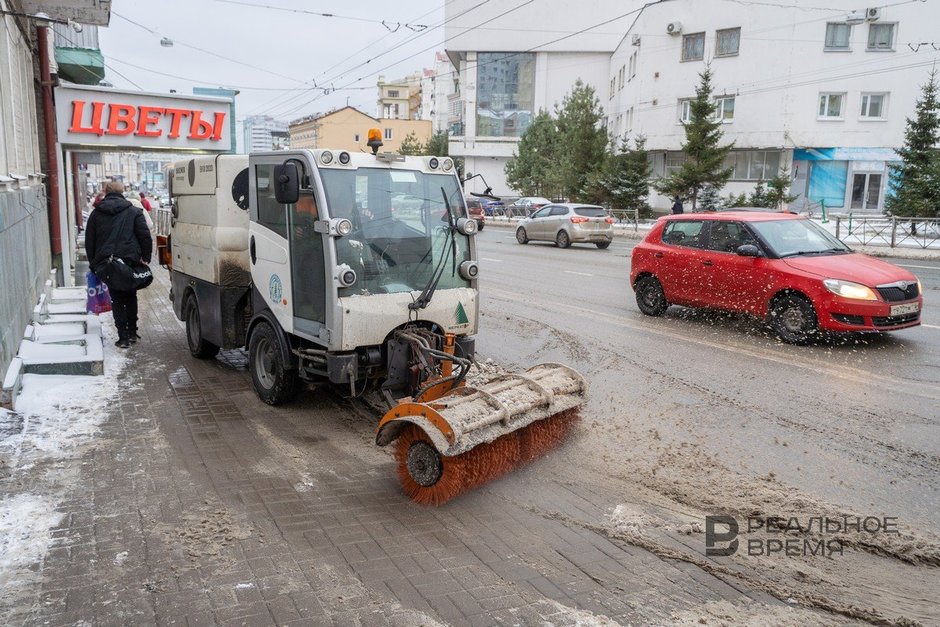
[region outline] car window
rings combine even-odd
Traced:
[[[551,209],[551,215],[556,216],[567,215],[569,211],[567,207],[561,206],[552,206]]]
[[[575,213],[581,216],[590,217],[606,217],[606,212],[603,208],[597,207],[583,206],[585,207],[577,207],[574,209]]]
[[[543,208],[539,210],[530,217],[534,218],[542,218],[547,217],[550,213],[553,207],[549,206]]]
[[[478,200],[472,199],[466,201],[466,202],[468,209],[477,209],[482,208],[482,202]]]
[[[699,248],[704,247],[704,230],[705,222],[700,220],[673,220],[666,225],[663,231],[662,240],[664,244]]]
[[[708,240],[706,248],[710,250],[721,252],[734,253],[739,246],[747,244],[758,246],[758,243],[751,233],[747,229],[743,223],[726,221],[714,221],[711,226],[708,232]]]

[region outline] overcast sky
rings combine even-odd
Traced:
[[[116,87],[161,92],[191,93],[194,86],[239,88],[235,109],[239,123],[247,115],[264,113],[287,120],[349,104],[375,116],[378,74],[392,80],[433,65],[434,51],[443,50],[444,27],[437,27],[444,20],[443,0],[410,0],[394,3],[371,0],[162,0],[158,3],[113,0],[110,27],[99,29],[100,47],[107,65],[105,78]],[[321,87],[336,88],[332,94],[312,87],[311,78]],[[173,47],[160,46],[163,37],[173,40]],[[328,18],[310,12],[335,14]],[[294,11],[279,10],[270,7],[283,7]]]

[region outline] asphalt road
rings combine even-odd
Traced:
[[[638,311],[629,281],[631,241],[618,240],[606,251],[585,244],[562,250],[548,244],[517,244],[510,229],[490,228],[477,236],[483,318],[477,344],[478,354],[521,367],[540,361],[561,361],[582,370],[591,385],[585,428],[577,440],[543,468],[561,481],[595,472],[603,485],[618,485],[634,500],[641,524],[650,510],[644,507],[662,497],[706,512],[810,517],[834,512],[897,518],[900,529],[915,535],[926,553],[917,557],[894,555],[902,561],[926,561],[936,567],[940,474],[940,262],[887,259],[914,271],[924,283],[925,305],[921,327],[888,334],[846,336],[804,347],[781,344],[762,322],[751,318],[672,307],[663,318],[649,318]],[[920,592],[915,584],[908,591],[897,591],[895,611],[901,613]],[[921,578],[902,567],[898,577]],[[892,568],[894,563],[858,567]]]

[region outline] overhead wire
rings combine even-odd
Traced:
[[[254,3],[237,0],[216,0],[216,2],[258,8],[304,14],[314,15],[327,18],[333,18],[360,22],[380,24],[391,30],[388,24],[396,24],[414,30],[422,30],[427,28],[427,25],[419,24],[404,23],[393,20],[381,20],[373,18],[366,18],[351,16],[340,15],[333,13],[327,13],[309,10]]]

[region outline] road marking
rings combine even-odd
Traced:
[[[503,261],[504,260],[491,258],[481,257],[480,259],[484,261],[494,262],[498,263],[502,263]]]
[[[940,326],[935,325],[927,324],[922,323],[920,326],[933,329],[940,329]]]
[[[907,268],[929,269],[932,270],[940,270],[940,266],[928,266],[908,264],[894,264]]]
[[[566,273],[573,274],[581,276],[594,276],[593,274],[574,271],[568,270],[563,271]]]

